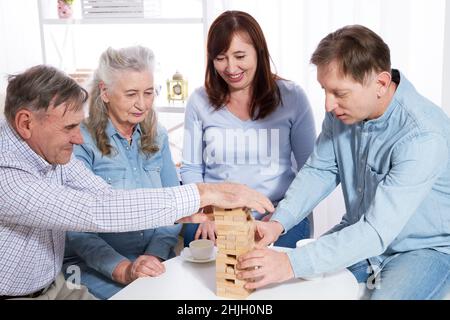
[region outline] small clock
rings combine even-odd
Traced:
[[[178,83],[176,83],[172,88],[174,93],[177,95],[181,95],[182,93],[182,86]]]
[[[172,101],[182,101],[184,102],[187,98],[188,93],[187,80],[183,78],[182,74],[177,71],[173,76],[172,79],[168,79],[167,82],[167,98],[169,102]]]

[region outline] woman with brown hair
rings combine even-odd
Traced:
[[[205,78],[205,86],[197,89],[189,98],[186,109],[185,122],[185,135],[181,173],[183,183],[232,181],[244,183],[266,195],[275,205],[281,200],[297,172],[301,168],[312,151],[315,138],[315,130],[312,112],[307,97],[301,88],[293,82],[282,79],[271,71],[269,51],[261,28],[255,19],[247,13],[239,11],[225,11],[213,22],[209,30],[207,44],[207,64]],[[279,246],[294,247],[298,240],[311,237],[309,219],[305,219],[274,243]],[[185,247],[194,239],[201,238],[215,239],[215,227],[213,222],[207,222],[200,225],[187,225],[184,231]],[[254,213],[255,219],[267,219],[270,217]]]

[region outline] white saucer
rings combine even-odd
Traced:
[[[214,261],[216,258],[217,251],[217,247],[214,247],[214,251],[212,256],[208,259],[201,260],[193,258],[191,254],[190,249],[189,247],[186,247],[181,251],[180,256],[180,257],[186,261],[197,263],[204,263]]]

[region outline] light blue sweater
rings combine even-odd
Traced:
[[[210,105],[204,87],[197,89],[190,97],[187,104],[185,118],[185,135],[181,173],[183,183],[202,182],[213,182],[230,181],[243,183],[263,193],[276,205],[284,196],[287,189],[295,177],[297,168],[301,168],[311,153],[313,148],[315,137],[315,130],[312,111],[306,95],[300,87],[291,81],[278,80],[277,84],[281,92],[282,103],[275,111],[264,119],[255,121],[251,120],[243,121],[230,112],[226,107],[216,111]]]

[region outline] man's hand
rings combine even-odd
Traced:
[[[207,215],[203,213],[199,212],[186,217],[184,217],[176,221],[175,223],[202,223],[209,220],[207,219],[209,219]]]
[[[288,280],[294,278],[294,273],[288,257],[286,253],[280,252],[266,248],[262,249],[257,249],[249,252],[239,257],[237,266],[238,270],[237,279],[250,281],[245,284],[245,289],[254,289],[262,287],[272,283],[280,283]]]
[[[256,191],[244,185],[235,183],[224,183],[212,184],[198,183],[197,185],[200,195],[200,207],[204,207],[210,205],[216,206],[222,208],[234,208],[245,207],[253,209],[260,213],[273,212],[274,208],[271,202],[267,197]]]
[[[113,272],[113,279],[118,282],[122,284],[128,284],[140,277],[144,277],[148,276],[155,277],[160,275],[165,272],[165,266],[161,262],[158,257],[150,255],[141,255],[133,262],[126,260],[119,263]]]
[[[255,235],[255,239],[257,247],[263,248],[275,242],[280,236],[284,229],[280,223],[276,221],[270,221],[266,222],[262,221],[255,221],[255,228],[256,226]]]

